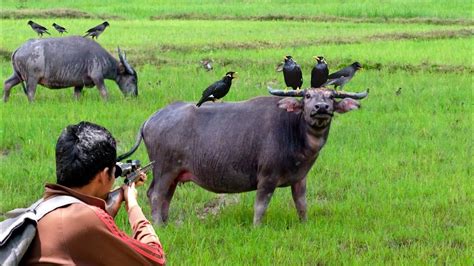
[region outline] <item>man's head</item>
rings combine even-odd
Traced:
[[[95,124],[83,121],[76,125],[71,125],[64,129],[58,139],[56,146],[56,169],[57,183],[64,186],[74,188],[82,187],[89,184],[97,174],[103,171],[107,168],[107,173],[112,179],[116,158],[116,143],[110,132],[103,127]]]

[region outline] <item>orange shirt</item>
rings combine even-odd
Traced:
[[[132,226],[133,236],[128,236],[117,227],[113,219],[105,210],[105,200],[81,194],[66,187],[54,184],[46,184],[44,199],[59,195],[69,195],[77,198],[86,204],[75,203],[65,207],[56,209],[43,217],[38,223],[36,235],[20,265],[51,264],[74,265],[165,265],[165,259],[162,246],[152,226],[147,220],[139,206],[132,207],[128,212],[129,221]]]

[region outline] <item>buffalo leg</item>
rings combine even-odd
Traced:
[[[276,186],[276,184],[269,179],[265,179],[267,180],[259,183],[258,182],[256,199],[254,207],[254,213],[253,224],[256,226],[260,224],[268,206],[270,200],[275,190]]]
[[[37,80],[35,79],[29,79],[27,82],[27,95],[29,102],[33,102],[34,101],[37,85]]]
[[[92,78],[93,81],[97,88],[98,88],[102,98],[105,100],[107,100],[108,97],[107,92],[103,78]]]
[[[174,179],[176,175],[169,173],[161,176],[153,174],[154,178],[152,183],[149,188],[147,193],[150,203],[152,210],[152,218],[155,224],[162,225],[166,223],[168,218],[168,213],[171,199],[172,199],[176,186]]]
[[[22,81],[14,74],[4,82],[4,90],[3,101],[6,102],[8,101],[10,94],[11,88],[16,85],[20,83]]]
[[[306,221],[307,217],[307,213],[306,212],[307,208],[306,201],[306,177],[291,186],[292,195],[298,215],[300,219],[300,221]]]
[[[168,189],[168,190],[164,197],[164,200],[161,207],[161,214],[163,222],[166,223],[168,219],[169,215],[168,214],[169,212],[170,202],[173,196],[177,186],[177,182],[173,182]]]
[[[75,86],[74,89],[74,96],[76,100],[79,100],[80,99],[83,88],[83,86]]]

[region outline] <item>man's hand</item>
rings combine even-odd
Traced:
[[[137,178],[135,182],[135,186],[138,187],[142,185],[146,182],[147,178],[147,174],[142,172]]]
[[[146,173],[141,173],[138,177],[135,182],[130,185],[125,185],[109,193],[108,198],[106,202],[106,209],[109,214],[113,217],[115,217],[121,205],[122,201],[125,201],[126,205],[125,205],[127,212],[132,206],[138,205],[137,198],[137,191],[135,187],[143,185],[147,179]]]
[[[128,210],[135,206],[138,206],[137,197],[138,193],[137,192],[135,183],[130,184],[132,185],[123,185],[122,188],[124,192],[124,199],[126,204],[125,205],[127,211],[128,213]]]

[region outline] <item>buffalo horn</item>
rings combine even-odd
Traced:
[[[128,63],[126,60],[126,55],[124,51],[123,53],[119,47],[118,48],[118,52],[120,61],[124,66],[128,74],[132,75],[134,74],[134,70],[133,69]]]
[[[334,98],[347,98],[358,99],[362,99],[366,97],[367,97],[368,93],[369,93],[369,89],[368,89],[364,92],[355,93],[345,92],[340,92],[334,91]]]
[[[268,85],[268,90],[270,94],[277,96],[292,97],[303,97],[306,91],[307,90],[287,90],[289,91],[284,90],[280,90],[274,89],[269,86]]]

